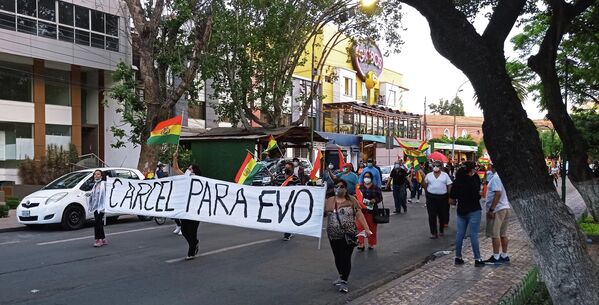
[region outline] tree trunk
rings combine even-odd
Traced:
[[[572,214],[561,201],[546,171],[546,167],[539,137],[533,122],[528,119],[505,68],[506,63],[502,48],[503,44],[495,40],[489,41],[497,31],[505,31],[501,24],[493,23],[494,17],[488,27],[493,33],[479,35],[464,14],[456,10],[450,1],[442,1],[403,0],[408,4],[414,7],[427,18],[431,31],[432,40],[437,51],[464,72],[473,85],[484,113],[484,140],[488,150],[502,180],[513,208],[530,239],[535,252],[534,259],[540,267],[541,273],[548,286],[554,304],[599,304],[599,270],[592,262],[586,250],[586,246]],[[509,25],[510,21],[499,17],[496,21]],[[506,33],[498,36],[505,39]],[[509,0],[499,4],[499,6],[513,0]]]
[[[599,183],[595,178],[590,180],[582,181],[580,182],[571,180],[572,183],[577,190],[580,194],[589,209],[589,213],[594,217],[595,221],[599,221],[599,213],[598,215],[599,207]]]

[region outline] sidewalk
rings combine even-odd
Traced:
[[[4,218],[0,218],[0,233],[5,232],[17,231],[26,229],[27,227],[24,225],[18,223],[16,213],[16,209],[10,209],[8,217]]]
[[[534,263],[531,256],[528,238],[521,227],[515,215],[513,213],[509,229],[509,252],[511,263],[502,265],[488,265],[478,268],[474,267],[474,261],[469,239],[464,239],[463,250],[463,257],[466,263],[460,266],[454,266],[454,249],[449,249],[452,253],[438,258],[413,271],[374,290],[350,302],[351,305],[397,305],[401,304],[410,305],[428,305],[497,304],[503,295],[522,280]],[[584,203],[578,192],[569,184],[567,196],[567,204],[578,218],[584,209]],[[491,240],[482,234],[479,238],[482,258],[487,259],[492,255]],[[596,247],[592,251],[597,251]]]

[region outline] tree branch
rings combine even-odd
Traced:
[[[482,36],[485,41],[495,48],[498,48],[503,50],[504,42],[522,11],[527,1],[525,0],[503,0],[494,8],[494,12],[487,27],[486,28]]]

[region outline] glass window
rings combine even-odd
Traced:
[[[91,46],[94,47],[104,49],[105,46],[104,35],[99,34],[91,33]]]
[[[39,21],[38,24],[38,35],[44,37],[49,38],[56,39],[57,35],[57,31],[56,24]]]
[[[118,38],[106,37],[106,49],[112,51],[118,52],[119,50],[119,40]]]
[[[13,0],[0,0],[0,9],[11,12],[15,12],[15,1]]]
[[[450,137],[450,133],[449,129],[446,128],[443,133],[444,135],[445,136],[449,138]]]
[[[368,92],[366,87],[365,82],[362,82],[362,101],[367,102],[367,96]]]
[[[17,31],[20,32],[35,35],[37,34],[36,20],[22,17],[18,17],[17,20]]]
[[[69,3],[67,3],[60,1],[59,4],[59,22],[62,24],[69,25],[73,26],[73,5]]]
[[[118,26],[119,26],[118,22],[119,20],[118,16],[107,14],[106,15],[106,34],[119,37],[118,36]]]
[[[56,21],[56,13],[55,0],[38,0],[38,18],[50,21]]]
[[[29,16],[34,17],[36,17],[36,1],[34,0],[17,0],[17,12],[20,14]]]
[[[88,29],[89,29],[89,9],[79,6],[75,6],[75,26],[79,28]]]
[[[75,40],[77,44],[79,44],[89,46],[90,44],[90,39],[89,32],[86,31],[76,30],[75,36]]]
[[[347,77],[344,77],[344,95],[347,96],[352,96],[352,79]]]
[[[70,71],[65,71],[59,70],[47,69],[46,71],[45,86],[46,104],[59,105],[66,106],[70,106]]]
[[[33,124],[21,123],[6,123],[0,122],[0,161],[15,160],[21,160],[27,157],[33,158]],[[8,164],[0,163],[4,167]]]
[[[14,31],[16,28],[15,15],[8,14],[4,13],[0,13],[0,28]]]
[[[71,132],[71,127],[67,125],[58,125],[46,124],[46,135],[63,136],[69,136],[70,138]]]
[[[86,171],[82,172],[72,172],[65,175],[52,182],[43,188],[45,189],[70,189],[75,187],[80,182],[85,178],[93,172],[90,171]]]
[[[0,92],[0,99],[7,100],[27,102],[32,102],[32,78],[31,80],[32,67],[27,65],[17,64],[5,62],[0,62],[0,83],[3,88]]]
[[[58,36],[60,40],[70,42],[72,43],[74,40],[74,29],[72,28],[61,26],[59,26],[59,29]]]
[[[103,33],[105,32],[104,25],[104,13],[99,11],[93,10],[91,10],[91,27],[92,31]]]

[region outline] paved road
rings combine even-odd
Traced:
[[[183,238],[172,234],[173,225],[158,226],[153,222],[125,221],[107,227],[109,245],[98,249],[92,247],[94,229],[90,227],[77,231],[69,232],[49,228],[0,234],[0,304],[171,304],[336,304],[345,302],[379,286],[385,281],[398,276],[405,269],[421,262],[432,253],[450,248],[454,231],[451,227],[446,238],[435,240],[428,239],[426,210],[422,204],[413,204],[407,215],[393,215],[390,224],[380,226],[379,247],[375,250],[355,253],[350,281],[350,294],[341,296],[330,284],[337,276],[328,241],[324,237],[321,250],[317,249],[318,239],[298,236],[287,242],[281,240],[281,234],[205,223],[200,225],[200,257],[192,261],[180,260],[186,251],[186,244]],[[392,203],[391,193],[385,193],[385,202]]]

